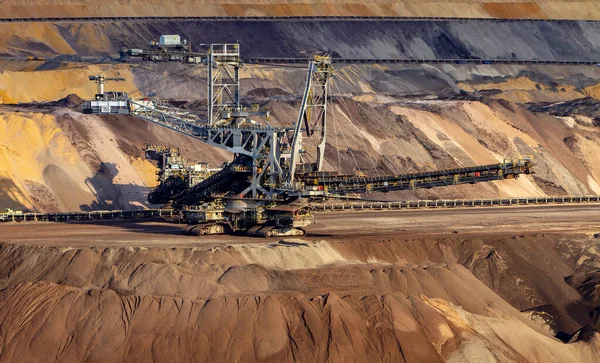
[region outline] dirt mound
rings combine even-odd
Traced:
[[[53,102],[49,102],[48,105],[53,105],[51,106],[59,107],[76,108],[80,107],[82,102],[82,98],[79,96],[75,94],[70,94],[67,96],[57,101]]]
[[[600,292],[598,289],[600,285],[600,271],[591,271],[591,272],[573,275],[566,278],[566,282],[572,287],[578,291],[586,300],[588,302],[596,307],[600,308]]]
[[[142,208],[147,205],[146,196],[149,190],[147,185],[155,185],[154,167],[147,161],[140,161],[141,152],[134,158],[124,153],[114,141],[116,137],[105,124],[92,117],[85,117],[68,109],[60,108],[61,112],[57,114],[45,114],[30,111],[26,106],[23,113],[0,112],[0,160],[0,177],[9,188],[1,199],[3,203],[0,207],[5,208],[16,205],[20,209],[43,211],[68,211],[97,208],[120,209]],[[65,104],[78,102],[77,96],[60,101]],[[54,110],[53,106],[44,105]]]
[[[281,96],[290,96],[290,93],[289,93],[285,91],[280,88],[256,88],[249,91],[247,92],[248,96],[251,96],[261,98],[275,98]]]
[[[584,97],[573,100],[555,103],[544,102],[546,103],[532,103],[527,106],[528,109],[535,112],[543,112],[558,116],[568,117],[574,115],[584,115],[592,118],[596,118],[600,117],[600,113],[596,106],[599,100],[589,97]]]
[[[55,57],[48,61],[51,63],[65,63],[80,62],[84,62],[84,60],[81,56],[74,54],[63,54]]]
[[[327,361],[467,361],[489,356],[504,361],[593,361],[600,342],[598,333],[590,328],[579,334],[586,321],[565,331],[563,304],[577,298],[578,294],[565,283],[563,275],[572,271],[553,248],[569,242],[543,237],[524,239],[439,239],[367,242],[309,242],[290,244],[254,244],[201,248],[39,247],[0,243],[0,359],[34,360],[45,355],[60,360],[99,360]],[[571,337],[574,343],[564,344],[534,319],[509,305],[546,304],[536,312],[556,318],[558,330]],[[536,254],[519,251],[517,246],[529,246]],[[321,256],[321,264],[314,264],[315,256]]]

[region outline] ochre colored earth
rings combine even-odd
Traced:
[[[25,4],[16,0],[3,1],[3,6],[0,10],[0,17],[87,17],[130,16],[134,17],[151,16],[384,16],[429,17],[494,18],[586,19],[600,19],[600,5],[594,0],[581,0],[577,1],[561,0],[405,0],[398,1],[378,0],[366,4],[353,0],[307,1],[302,0],[288,1],[273,0],[228,2],[220,0],[210,1],[185,0],[167,4],[160,1],[121,1],[111,0],[102,3],[86,0],[73,1],[69,0],[50,0],[29,2]]]

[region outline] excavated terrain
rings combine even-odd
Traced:
[[[7,223],[0,225],[0,362],[83,361],[222,362],[591,362],[600,360],[600,321],[599,206],[593,205],[319,213],[303,239],[261,239],[239,236],[184,236],[181,225],[162,220],[73,223]],[[213,167],[231,159],[231,155],[134,117],[84,115],[79,112],[80,100],[93,98],[96,90],[88,75],[123,76],[127,81],[107,84],[107,89],[127,92],[134,97],[156,96],[191,112],[202,114],[206,99],[205,67],[159,63],[121,64],[104,57],[96,63],[83,62],[82,56],[107,57],[123,46],[139,47],[162,34],[181,34],[196,43],[240,41],[244,57],[297,57],[300,51],[327,49],[342,57],[381,57],[594,60],[599,50],[597,22],[519,22],[307,22],[193,22],[0,24],[0,123],[0,208],[49,212],[98,209],[134,209],[150,207],[146,195],[156,184],[156,166],[142,155],[146,144],[179,147],[189,161],[207,161]],[[505,158],[534,155],[536,173],[512,180],[374,195],[378,199],[482,198],[600,194],[599,68],[595,66],[427,64],[337,65],[331,92],[326,168],[346,173],[397,174],[501,162]],[[262,2],[234,4],[181,1],[169,3],[125,1],[100,3],[56,0],[28,3],[6,0],[0,8],[0,16],[165,15],[392,15],[596,19],[600,8],[592,1],[437,1],[292,3]],[[303,65],[246,65],[241,72],[243,102],[271,109],[271,124],[291,125],[296,119],[307,68]],[[46,55],[48,62],[13,60],[27,55]]]
[[[8,226],[0,248],[0,361],[243,361],[282,362],[293,361],[422,362],[426,361],[589,362],[599,359],[600,339],[597,309],[598,241],[592,225],[599,222],[596,206],[571,208],[514,210],[506,209],[404,212],[320,213],[319,222],[303,240],[260,240],[227,236],[207,240],[179,235],[165,222],[128,222],[70,225],[40,224],[38,229],[17,225]],[[511,233],[534,226],[538,217],[550,222],[572,217],[574,230],[566,234]],[[377,226],[381,231],[371,236],[348,230],[348,221],[355,219]],[[468,232],[480,224],[482,218],[490,218],[490,224],[505,224],[504,233]],[[430,220],[446,221],[438,232],[426,237]],[[394,221],[411,221],[408,236]],[[449,228],[458,228],[461,232],[455,235]],[[505,218],[518,213],[520,218]]]
[[[592,66],[442,65],[348,65],[338,66],[332,88],[326,169],[348,173],[397,174],[493,163],[532,154],[536,162],[535,174],[514,180],[370,196],[383,199],[511,197],[596,194],[600,191],[600,172],[597,155],[600,147],[597,116],[593,111],[600,69]],[[231,158],[229,154],[133,117],[82,115],[78,110],[80,98],[89,99],[95,92],[94,84],[84,77],[89,74],[124,76],[128,81],[111,84],[111,89],[128,92],[135,97],[154,94],[192,112],[203,113],[205,92],[203,68],[169,64],[121,65],[82,65],[71,64],[59,69],[35,71],[24,69],[4,72],[0,77],[4,86],[0,91],[6,104],[0,107],[0,194],[1,207],[21,210],[54,211],[101,209],[133,209],[147,206],[147,192],[156,185],[155,165],[144,158],[143,149],[148,143],[179,147],[189,161],[206,161],[214,167]],[[305,70],[303,66],[269,66],[247,65],[242,71],[244,103],[256,103],[271,110],[271,123],[291,125],[297,117]],[[33,82],[46,84],[33,90],[27,86]],[[53,94],[64,99],[54,102]]]
[[[44,55],[49,59],[58,55],[58,60],[81,60],[80,56],[93,56],[97,58],[117,54],[122,47],[135,48],[145,48],[151,40],[158,40],[161,34],[178,34],[190,41],[194,50],[205,50],[203,44],[240,42],[243,57],[304,57],[300,52],[328,50],[338,57],[348,58],[473,59],[546,60],[577,60],[597,61],[599,22],[567,20],[550,22],[534,21],[356,21],[329,20],[323,21],[290,20],[286,21],[232,21],[220,20],[216,21],[82,22],[4,23],[0,23],[0,56],[15,56]]]

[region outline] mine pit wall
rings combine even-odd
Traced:
[[[375,176],[375,172],[396,174],[492,163],[529,154],[535,155],[536,175],[482,185],[448,187],[373,197],[385,199],[494,198],[600,194],[599,144],[594,115],[580,114],[578,110],[556,112],[560,117],[530,112],[518,104],[546,102],[568,102],[588,96],[593,103],[598,96],[600,67],[438,64],[434,65],[338,65],[334,94],[345,96],[334,99],[332,109],[341,119],[337,125],[342,138],[336,141],[331,127],[325,168],[352,173],[359,168]],[[222,41],[222,34],[239,34],[243,52],[253,55],[297,56],[299,50],[325,47],[346,56],[435,57],[502,57],[522,59],[559,59],[577,56],[594,58],[598,51],[594,36],[600,23],[590,22],[360,22],[283,22],[154,23],[34,24],[17,33],[11,24],[0,24],[0,51],[12,56],[35,43],[42,53],[96,54],[121,48],[127,33],[127,43],[146,44],[148,37],[175,32],[191,39]],[[13,135],[21,123],[39,125],[34,138],[21,145],[32,145],[24,153],[9,137],[0,149],[0,208],[59,211],[106,208],[137,208],[147,205],[144,195],[153,184],[153,165],[139,157],[145,143],[163,143],[180,148],[189,161],[208,161],[214,166],[230,159],[230,155],[132,118],[100,118],[36,104],[16,108],[26,114],[13,115],[15,109],[1,112],[7,135]],[[135,97],[156,91],[159,97],[190,101],[187,107],[201,108],[206,92],[203,67],[192,68],[177,64],[146,64],[139,66],[119,64],[43,63],[33,71],[30,62],[0,61],[8,69],[0,75],[0,102],[8,104],[54,101],[71,93],[90,99],[96,91],[87,77],[90,73],[127,77],[127,82],[111,84],[111,89],[131,92]],[[302,89],[306,70],[301,66],[290,67],[247,65],[242,72],[244,97],[272,109],[273,124],[289,123],[297,118],[298,96]],[[104,164],[117,166],[93,180],[110,191],[95,198],[95,187],[86,186],[86,178],[94,178]],[[54,149],[65,134],[76,150],[67,161]],[[69,184],[76,192],[76,198],[67,199],[57,180],[65,173],[73,176]],[[153,88],[167,75],[173,79],[167,90]],[[56,118],[51,128],[35,120],[45,117]],[[21,165],[35,165],[35,171],[27,174]],[[268,40],[259,29],[268,27]],[[50,135],[53,143],[46,145],[45,136]],[[72,121],[61,122],[67,112]],[[106,130],[90,133],[85,128]],[[544,38],[530,38],[539,32]],[[287,44],[283,49],[272,44]]]
[[[598,337],[568,346],[551,337],[559,332],[570,335],[586,324],[597,325],[585,312],[594,306],[564,281],[567,276],[588,273],[592,268],[595,240],[580,236],[532,236],[465,238],[451,237],[405,240],[360,240],[341,242],[312,242],[235,245],[210,248],[129,248],[111,247],[69,248],[0,244],[0,359],[8,361],[52,356],[59,360],[136,360],[154,359],[199,360],[316,361],[345,359],[411,361],[469,358],[471,354],[493,352],[508,360],[542,361],[551,357],[567,361],[590,361],[593,348],[598,346]],[[544,320],[528,318],[535,309]]]
[[[595,39],[600,23],[584,21],[432,21],[345,21],[341,20],[321,21],[288,20],[284,21],[239,21],[200,21],[116,22],[56,23],[46,22],[21,24],[0,22],[0,55],[11,56],[46,55],[49,60],[53,54],[88,56],[117,55],[121,47],[136,48],[145,48],[150,40],[157,39],[162,34],[178,34],[196,44],[240,42],[242,57],[303,57],[300,51],[315,50],[331,50],[335,57],[352,58],[466,59],[559,60],[581,60],[596,61],[599,47]],[[193,46],[195,50],[201,50],[200,46]]]
[[[380,173],[398,174],[498,162],[505,157],[514,158],[531,154],[536,162],[535,175],[487,184],[456,186],[383,195],[383,199],[414,199],[497,198],[595,194],[599,192],[600,171],[596,158],[599,142],[593,114],[587,116],[576,108],[569,108],[571,100],[595,95],[595,81],[600,75],[598,67],[452,66],[361,66],[342,66],[337,73],[336,93],[349,92],[333,100],[332,107],[336,115],[337,141],[331,126],[325,168],[351,173],[356,169],[355,156],[361,169],[375,176],[374,163]],[[182,148],[182,153],[191,161],[207,161],[214,166],[230,159],[229,154],[131,117],[101,117],[79,114],[77,109],[66,109],[63,105],[31,105],[5,106],[1,111],[5,149],[0,149],[0,174],[5,187],[1,196],[3,208],[24,209],[49,212],[77,210],[86,206],[96,209],[105,201],[103,209],[138,208],[146,203],[144,193],[155,184],[154,167],[149,161],[140,159],[145,144],[165,144]],[[245,97],[272,110],[272,124],[285,124],[297,118],[298,99],[295,95],[301,87],[303,68],[277,68],[249,65],[243,71]],[[10,98],[17,98],[32,73],[41,79],[64,79],[67,69],[38,72],[6,72],[0,76],[15,86],[7,90]],[[553,117],[543,113],[533,113],[515,103],[521,100],[563,102],[568,117]],[[161,64],[150,70],[116,68],[132,76],[135,84],[153,83],[147,75],[180,70],[180,66]],[[458,89],[501,89],[499,94],[475,100],[462,100],[457,96]],[[63,188],[55,182],[62,170],[71,175],[77,198],[65,199]],[[202,74],[199,70],[197,81],[181,82],[174,94],[161,94],[166,97],[184,94],[200,85]],[[108,192],[95,199],[86,177],[102,185],[111,183]],[[440,95],[438,100],[423,100],[421,95],[427,88]],[[28,100],[41,101],[48,100],[45,94],[31,91]],[[85,79],[75,89],[90,97]],[[119,185],[136,186],[125,194]],[[203,107],[193,100],[186,107]],[[88,71],[103,72],[94,66]],[[111,207],[114,198],[122,200]],[[27,133],[18,132],[26,125]],[[589,98],[589,105],[593,108],[594,100]],[[102,170],[102,177],[93,179]]]

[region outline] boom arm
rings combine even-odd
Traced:
[[[471,167],[401,175],[389,175],[377,177],[334,176],[314,177],[304,177],[304,183],[308,186],[316,186],[325,192],[332,193],[366,192],[404,190],[408,190],[420,188],[428,188],[452,185],[466,184],[516,178],[521,174],[531,174],[533,165],[532,157],[523,157],[516,160],[506,160],[502,163]]]

